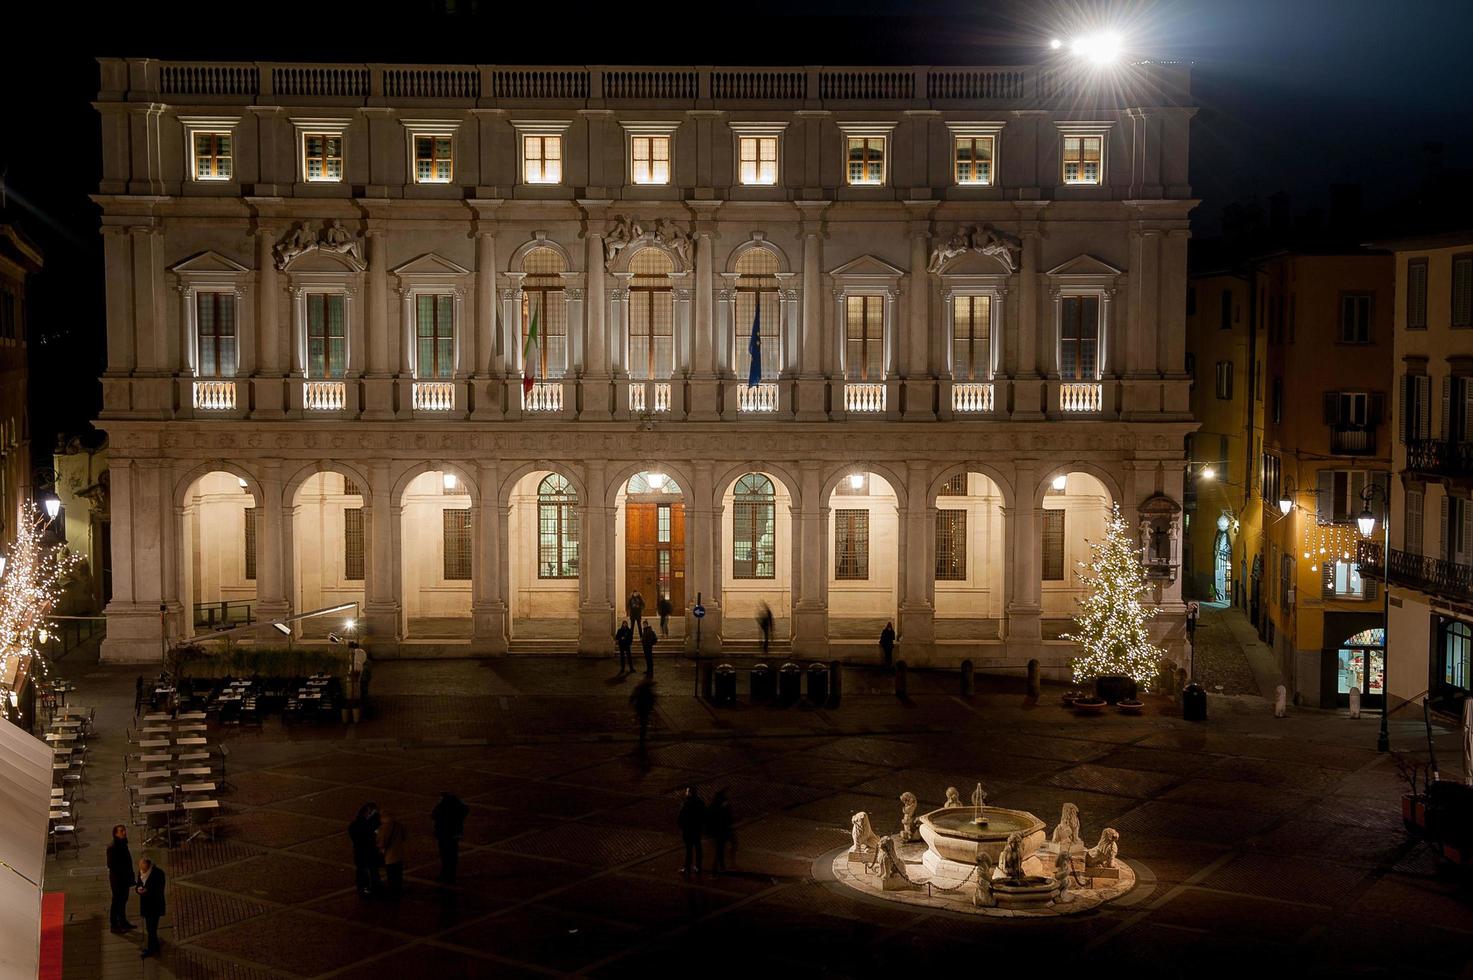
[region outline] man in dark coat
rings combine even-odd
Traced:
[[[646,622],[642,629],[641,638],[646,667],[646,675],[653,675],[653,650],[658,640],[655,630]]]
[[[684,861],[681,873],[687,875],[691,873],[693,857],[695,873],[700,873],[702,869],[703,848],[701,840],[705,822],[705,807],[694,785],[686,786],[685,794],[677,818],[677,823],[684,846]]]
[[[659,618],[660,630],[661,637],[668,637],[668,628],[669,620],[673,607],[672,601],[669,596],[661,594],[657,600],[657,613]]]
[[[631,623],[635,629],[640,629],[642,624],[642,618],[645,602],[640,592],[636,589],[631,594],[627,602],[627,610]]]
[[[116,825],[113,829],[113,837],[106,850],[106,863],[111,890],[110,925],[113,932],[122,932],[136,927],[126,918],[126,904],[136,879],[135,865],[131,856],[126,825]]]
[[[892,622],[887,622],[880,635],[879,644],[882,651],[884,666],[888,667],[892,666],[896,635]]]
[[[768,656],[774,624],[774,616],[769,606],[764,601],[760,607],[757,619],[761,635],[762,653],[764,658]]]
[[[622,620],[615,636],[620,665],[620,673],[628,672],[632,673],[634,669],[632,658],[632,646],[634,639],[634,633],[627,620]]]
[[[147,858],[139,861],[136,891],[140,898],[140,913],[145,920],[146,930],[146,944],[141,954],[142,959],[159,953],[159,941],[157,933],[159,920],[165,913],[165,897],[166,877],[164,871]]]
[[[348,833],[352,846],[356,875],[356,885],[362,897],[369,898],[379,887],[378,869],[381,857],[377,842],[379,823],[377,807],[372,803],[365,803],[349,826]]]
[[[459,840],[463,836],[464,822],[470,811],[467,805],[454,794],[447,791],[442,793],[441,798],[432,811],[433,833],[438,845],[441,867],[438,881],[454,883],[457,869]]]
[[[630,696],[630,704],[635,710],[639,727],[639,750],[642,754],[645,749],[646,739],[649,722],[655,705],[656,697],[654,689],[654,683],[650,677],[646,677],[635,687]]]

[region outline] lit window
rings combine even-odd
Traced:
[[[313,293],[306,295],[308,356],[307,378],[317,380],[341,378],[346,374],[347,349],[344,295],[337,294]]]
[[[955,296],[953,302],[953,378],[958,381],[984,381],[992,378],[992,361],[990,343],[991,297],[987,295]]]
[[[884,183],[885,175],[884,165],[886,136],[870,136],[858,137],[852,136],[847,138],[847,180],[850,185],[880,185]]]
[[[736,263],[737,278],[734,293],[736,317],[734,357],[737,365],[737,378],[749,379],[752,363],[751,344],[752,324],[756,321],[760,343],[760,381],[770,381],[778,379],[781,366],[781,310],[777,258],[768,248],[750,248],[741,254]]]
[[[561,135],[525,135],[523,139],[524,159],[524,181],[533,184],[556,184],[561,182],[562,170]]]
[[[196,294],[196,325],[198,358],[197,376],[205,378],[223,378],[234,377],[237,367],[237,342],[235,308],[235,297],[232,293],[214,292],[201,292]]]
[[[991,185],[993,180],[993,161],[994,139],[990,136],[977,137],[968,136],[955,138],[954,167],[955,181],[960,185]]]
[[[865,509],[835,509],[835,579],[842,581],[863,581],[869,579],[869,511]]]
[[[936,512],[935,543],[935,580],[940,581],[965,581],[967,576],[967,512],[963,510],[941,509]]]
[[[1060,305],[1061,316],[1060,333],[1060,378],[1067,381],[1098,381],[1099,373],[1098,354],[1100,334],[1100,302],[1098,296],[1071,296],[1062,298]]]
[[[732,568],[734,579],[775,579],[775,489],[770,479],[760,474],[745,474],[738,480],[734,491]]]
[[[343,137],[338,134],[304,133],[303,138],[304,166],[305,179],[310,182],[340,182],[343,177]]]
[[[632,172],[632,181],[636,184],[664,185],[670,183],[670,148],[671,140],[669,136],[631,136]]]
[[[674,372],[674,294],[670,274],[674,271],[670,257],[656,248],[644,248],[632,258],[630,265],[628,344],[628,371],[630,379],[640,381],[670,379]]]
[[[348,581],[363,581],[365,577],[364,543],[364,508],[360,507],[344,508],[344,579]]]
[[[1065,184],[1097,185],[1101,183],[1103,136],[1066,135],[1063,139],[1063,180]]]
[[[443,510],[443,580],[448,581],[468,581],[472,579],[472,533],[471,510],[463,508]]]
[[[525,353],[534,317],[536,317],[534,377],[540,379],[557,379],[565,376],[567,365],[567,310],[563,276],[565,264],[560,254],[551,248],[537,247],[528,252],[523,260],[522,299],[522,325],[521,348]]]
[[[884,380],[883,357],[884,295],[851,295],[846,298],[846,341],[844,367],[846,380],[859,382]]]
[[[195,131],[193,136],[194,176],[196,180],[231,180],[233,173],[233,140],[230,132],[201,132]]]
[[[448,135],[414,135],[415,159],[415,182],[420,183],[447,183],[451,181],[453,172],[453,138]]]
[[[778,139],[774,136],[743,136],[739,138],[740,183],[744,185],[774,185],[777,181],[777,157]]]
[[[416,297],[417,347],[416,352],[415,377],[423,379],[445,379],[453,376],[453,295],[445,294],[421,294]]]
[[[577,493],[564,477],[553,473],[542,480],[538,489],[538,578],[543,579],[578,578],[579,515]]]

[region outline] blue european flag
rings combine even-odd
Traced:
[[[750,357],[750,365],[747,383],[748,388],[758,386],[761,381],[762,373],[760,321],[760,293],[759,298],[755,305],[755,309],[748,349]]]

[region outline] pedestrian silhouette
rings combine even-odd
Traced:
[[[376,837],[380,822],[376,804],[370,802],[363,805],[347,829],[352,847],[355,870],[355,884],[362,898],[370,898],[379,888],[380,882],[378,870],[380,858]]]
[[[454,883],[457,871],[459,842],[463,834],[465,820],[469,813],[469,807],[453,793],[445,791],[431,813],[431,817],[440,857],[441,867],[438,880],[445,883]]]
[[[653,650],[658,640],[655,630],[646,622],[643,627],[641,634],[641,638],[646,668],[646,676],[653,676]]]
[[[684,864],[680,870],[682,874],[689,875],[693,866],[696,873],[701,873],[703,860],[702,834],[705,822],[705,807],[694,785],[688,785],[677,817],[677,822],[684,845]]]
[[[762,654],[764,658],[768,656],[774,623],[773,613],[767,603],[762,602],[758,611],[757,620],[761,636]]]
[[[146,943],[140,958],[159,955],[158,925],[159,920],[166,912],[165,901],[166,875],[163,870],[155,865],[150,859],[144,858],[139,863],[135,889],[140,899],[140,913],[144,919],[146,928]]]
[[[647,676],[635,687],[630,696],[630,703],[635,711],[639,728],[639,750],[642,754],[645,750],[647,733],[651,715],[655,705],[656,698],[653,679]]]
[[[632,592],[627,601],[627,610],[631,624],[636,630],[640,629],[643,621],[642,615],[645,607],[645,600],[637,589]]]
[[[634,640],[634,633],[627,620],[622,620],[615,635],[620,667],[620,674],[627,672],[632,673],[634,669],[632,658],[632,647]]]
[[[727,791],[723,788],[715,794],[706,809],[707,831],[713,842],[713,873],[720,874],[726,870],[726,857],[729,849],[734,857],[735,847],[732,812],[727,799]]]
[[[672,601],[668,595],[662,594],[657,600],[656,606],[659,619],[660,629],[660,635],[663,637],[668,637],[668,630],[669,618],[672,611]]]
[[[893,660],[893,653],[896,639],[896,635],[892,622],[888,621],[881,632],[879,640],[879,645],[882,651],[883,661],[884,666],[891,667]]]

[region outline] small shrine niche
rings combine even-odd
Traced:
[[[1171,582],[1176,579],[1180,565],[1180,526],[1182,507],[1169,497],[1158,493],[1145,500],[1138,509],[1142,548],[1142,561],[1149,579]]]

